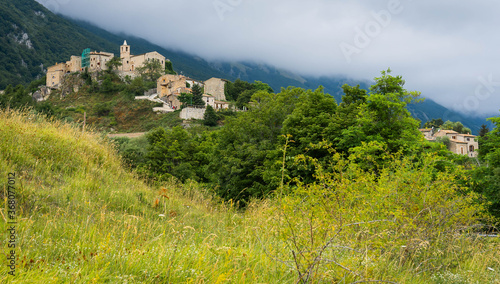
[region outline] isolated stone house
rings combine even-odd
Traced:
[[[452,152],[456,154],[466,155],[470,157],[477,157],[479,145],[478,146],[477,136],[468,134],[461,134],[455,131],[451,130],[439,130],[432,134],[432,138],[430,139],[426,137],[429,140],[434,140],[439,137],[445,137],[443,136],[449,137],[450,143],[448,149]],[[421,130],[422,133],[426,134]]]

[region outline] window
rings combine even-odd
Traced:
[[[452,139],[456,139],[456,136],[452,136]]]
[[[461,147],[461,154],[464,154],[464,149],[465,148]]]
[[[469,147],[469,152],[474,152],[474,147],[475,146],[471,145]]]
[[[467,141],[470,141],[470,138],[467,138]]]

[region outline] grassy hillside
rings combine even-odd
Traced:
[[[16,249],[17,264],[14,278],[10,276],[4,258],[0,267],[0,282],[19,283],[179,283],[193,282],[222,283],[230,280],[242,283],[270,282],[277,283],[289,282],[294,276],[283,270],[262,274],[272,263],[251,231],[257,226],[258,216],[247,216],[205,197],[195,184],[180,185],[173,182],[158,190],[150,188],[122,168],[120,160],[113,149],[101,135],[80,130],[58,122],[50,122],[32,115],[13,112],[0,112],[0,155],[1,197],[5,202],[0,211],[3,221],[7,222],[7,178],[10,173],[15,173],[16,219]],[[2,240],[2,246],[7,253],[6,243]]]
[[[0,282],[21,283],[296,283],[300,272],[315,253],[305,250],[295,257],[293,244],[306,247],[321,244],[324,239],[308,238],[322,231],[317,222],[322,220],[320,214],[311,220],[306,211],[293,212],[292,204],[301,205],[319,200],[302,201],[289,198],[252,203],[245,212],[237,212],[230,203],[225,205],[214,199],[200,185],[189,182],[183,185],[172,181],[153,187],[148,186],[122,168],[120,159],[107,139],[97,133],[85,132],[70,125],[51,121],[26,113],[9,111],[0,113],[0,196],[4,202],[0,212],[5,224],[12,215],[16,220],[14,237],[16,248],[7,248],[7,242],[1,241],[5,254],[16,256],[15,276],[10,276],[5,256],[0,267]],[[421,228],[419,212],[412,221],[396,230],[390,230],[382,223],[347,225],[350,219],[333,219],[326,234],[336,233],[323,257],[328,259],[315,268],[309,283],[364,283],[382,279],[387,283],[500,283],[500,244],[497,239],[487,240],[433,232],[439,241],[429,243],[422,239],[407,239],[403,232],[418,231],[415,237],[429,233]],[[359,197],[355,198],[341,207],[344,217],[358,217],[370,211],[352,209],[372,208],[355,200]],[[9,190],[15,194],[15,214],[8,213]],[[407,241],[419,246],[405,248],[400,244]],[[410,170],[403,179],[413,180]],[[5,230],[2,239],[11,238]],[[438,212],[429,218],[440,218]],[[309,188],[311,194],[319,187]],[[349,190],[349,181],[343,185]],[[375,194],[384,188],[377,188]],[[402,170],[409,165],[401,165]],[[429,202],[442,202],[438,199]]]
[[[109,95],[98,93],[90,93],[85,87],[78,92],[69,94],[63,97],[56,93],[49,98],[47,102],[53,106],[55,116],[69,122],[73,122],[82,125],[84,120],[84,112],[86,116],[86,124],[91,125],[100,131],[124,133],[137,132],[145,132],[160,126],[167,127],[171,127],[182,123],[177,112],[173,113],[161,114],[154,113],[152,109],[157,106],[162,106],[157,103],[146,100],[134,100],[120,93]]]

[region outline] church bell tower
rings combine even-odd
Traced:
[[[130,46],[127,44],[126,39],[121,47],[120,54],[121,59],[128,58],[130,57]]]

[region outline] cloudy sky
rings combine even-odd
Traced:
[[[406,81],[406,89],[421,91],[423,96],[433,99],[449,108],[470,113],[497,114],[500,109],[500,70],[497,66],[500,58],[500,34],[497,30],[500,25],[500,2],[489,0],[468,1],[462,0],[421,1],[403,0],[364,1],[356,0],[181,0],[83,0],[36,0],[52,11],[91,22],[112,32],[123,32],[142,37],[161,46],[178,49],[195,54],[208,60],[251,60],[269,64],[305,75],[345,75],[358,79],[371,79],[390,66],[394,74],[401,75]]]

